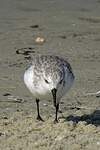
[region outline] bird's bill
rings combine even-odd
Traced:
[[[57,89],[55,88],[51,90],[53,98],[54,106],[56,106],[56,97]]]

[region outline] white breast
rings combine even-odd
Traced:
[[[34,89],[33,80],[33,70],[32,66],[26,70],[24,74],[24,80],[25,84],[29,90],[33,93]]]
[[[26,70],[24,76],[24,81],[26,86],[33,95],[35,98],[41,98],[39,99],[43,98],[41,99],[46,98],[44,99],[48,98],[46,99],[51,99],[52,95],[51,96],[51,91],[49,91],[49,89],[45,86],[43,86],[44,82],[43,84],[41,80],[39,80],[39,85],[37,84],[38,85],[34,85],[34,72],[32,71],[34,71],[32,66]]]

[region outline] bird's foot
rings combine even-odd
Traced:
[[[54,121],[54,125],[55,124],[59,122],[58,119],[55,119]]]
[[[45,122],[44,121],[40,115],[39,116],[38,115],[36,119],[39,121]]]

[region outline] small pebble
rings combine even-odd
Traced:
[[[3,96],[10,96],[12,94],[8,93],[4,93],[6,94],[3,94]]]
[[[64,39],[68,38],[64,35],[60,35],[59,37],[63,39]]]
[[[43,44],[45,41],[46,40],[42,37],[37,37],[35,40],[36,43],[39,44]]]
[[[1,117],[4,119],[8,119],[8,117],[6,116]]]
[[[0,133],[0,136],[4,135],[1,131]]]
[[[29,27],[34,28],[39,28],[39,25],[37,23],[36,25],[32,25]]]
[[[98,140],[97,145],[100,145],[100,142]]]
[[[43,105],[44,106],[48,106],[45,102]]]

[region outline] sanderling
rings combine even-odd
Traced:
[[[52,98],[53,100],[53,104],[56,110],[55,114],[55,122],[58,122],[57,114],[59,109],[59,104],[60,100],[62,97],[70,88],[71,87],[74,80],[74,75],[72,71],[72,69],[69,63],[64,59],[57,56],[47,55],[34,55],[33,58],[31,66],[25,71],[24,77],[24,81],[27,87],[33,95],[35,97],[37,106],[37,119],[43,121],[43,120],[40,115],[39,110],[39,103],[40,99],[47,98],[45,99]]]

